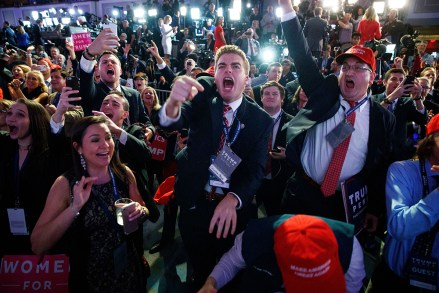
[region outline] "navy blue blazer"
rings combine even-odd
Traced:
[[[216,89],[213,77],[202,77],[197,79],[204,88],[204,91],[197,94],[192,101],[186,102],[182,105],[180,119],[169,128],[174,129],[181,129],[188,125],[190,130],[187,145],[176,157],[178,166],[175,188],[175,197],[182,209],[189,209],[201,200],[205,200],[204,189],[209,177],[209,168],[212,155],[216,155],[220,141],[221,134],[223,130],[222,118],[223,112],[223,101]],[[270,116],[257,105],[251,98],[244,96],[242,103],[238,109],[235,120],[231,128],[231,133],[235,133],[239,120],[241,124],[241,128],[238,136],[231,149],[243,160],[231,175],[230,189],[224,192],[235,192],[241,200],[244,208],[250,204],[264,177],[264,170],[267,158],[267,145],[273,122]]]
[[[340,107],[340,90],[337,77],[331,74],[326,77],[322,75],[313,59],[312,55],[301,29],[297,16],[296,18],[282,23],[289,51],[295,63],[299,78],[299,82],[309,99],[306,105],[285,127],[287,127],[287,159],[291,162],[295,169],[303,171],[303,167],[300,158],[307,129],[334,116]],[[378,103],[371,101],[370,106],[369,133],[366,161],[361,173],[368,183],[369,197],[368,212],[379,215],[385,212],[385,185],[386,175],[391,149],[391,141],[393,136],[395,124],[395,117]]]

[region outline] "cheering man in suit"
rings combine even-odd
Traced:
[[[282,203],[283,212],[310,214],[346,221],[346,212],[344,206],[341,187],[354,182],[364,190],[366,184],[368,193],[368,204],[365,198],[353,198],[350,207],[365,211],[362,226],[367,227],[368,232],[372,233],[377,230],[378,218],[385,213],[385,200],[384,187],[395,122],[394,115],[370,99],[370,87],[375,77],[375,60],[372,49],[354,46],[344,53],[336,57],[337,62],[342,64],[339,79],[335,75],[323,76],[313,59],[290,0],[278,0],[284,13],[281,19],[291,57],[294,59],[301,86],[309,99],[305,108],[287,125],[287,158],[293,165],[297,172],[289,179]]]
[[[129,115],[127,120],[128,124],[139,122],[150,125],[150,121],[146,114],[144,106],[139,94],[136,90],[120,85],[120,77],[122,73],[121,63],[117,55],[118,37],[111,32],[111,29],[105,28],[98,36],[85,50],[80,61],[80,96],[82,97],[81,104],[85,115],[92,115],[92,110],[99,110],[103,100],[111,90],[116,90],[122,93],[128,101],[130,106]],[[100,77],[100,82],[96,85],[93,80],[93,72],[97,56],[99,56],[98,65]],[[146,135],[152,138],[152,133]]]
[[[253,198],[264,176],[264,168],[267,158],[267,148],[269,136],[274,121],[254,101],[243,93],[248,78],[249,64],[244,52],[234,45],[226,45],[218,49],[215,58],[215,77],[201,77],[196,80],[186,76],[178,77],[175,81],[170,95],[159,114],[160,125],[174,129],[180,129],[187,124],[190,130],[187,146],[177,156],[177,176],[174,190],[176,200],[180,206],[179,229],[193,269],[194,289],[199,289],[223,253],[232,247],[235,235],[244,229],[249,219],[257,216],[256,206],[252,204]]]

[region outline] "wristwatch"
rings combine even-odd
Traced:
[[[388,98],[386,98],[382,101],[387,104],[392,104],[392,101]]]

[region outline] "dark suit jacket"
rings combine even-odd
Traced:
[[[277,181],[280,183],[285,184],[286,179],[291,176],[292,169],[289,163],[285,160],[280,160],[272,159],[271,164],[271,169],[272,179]],[[275,141],[274,145],[275,149],[278,146],[282,147],[286,147],[286,137],[287,129],[283,129],[283,126],[293,119],[293,116],[283,111],[282,110],[282,115],[279,123],[279,127],[277,132]]]
[[[330,73],[331,71],[331,65],[334,59],[333,57],[329,57],[326,64],[325,68],[326,70],[326,74]],[[317,63],[319,68],[321,69],[323,67],[322,65],[323,61],[323,57],[321,57],[318,59],[318,63]]]
[[[243,52],[247,55],[249,49],[248,47],[248,43],[247,38],[239,38],[235,43],[236,46],[240,47]],[[254,39],[252,39],[251,42],[255,43],[257,48],[255,52],[252,53],[255,54],[251,57],[255,59],[258,55],[260,50],[260,45],[258,41]]]
[[[160,214],[157,207],[153,201],[151,193],[148,189],[148,177],[147,168],[151,158],[151,153],[144,140],[144,132],[142,127],[136,124],[134,124],[125,129],[127,133],[127,139],[126,144],[117,143],[118,153],[120,158],[123,163],[127,164],[134,173],[136,178],[138,188],[147,208],[150,213],[149,219],[153,222],[157,221]]]
[[[180,129],[188,125],[190,130],[187,147],[178,153],[177,158],[178,169],[175,187],[175,197],[182,209],[189,209],[200,200],[204,200],[204,187],[208,181],[211,156],[216,155],[220,141],[221,134],[223,130],[222,120],[223,110],[223,101],[216,90],[213,77],[202,77],[197,80],[203,85],[204,91],[197,94],[193,100],[183,104],[180,119],[169,128]],[[267,158],[267,148],[269,135],[273,122],[269,115],[259,107],[249,97],[244,96],[242,103],[238,109],[235,120],[231,128],[231,133],[235,133],[238,119],[241,123],[241,129],[235,142],[230,148],[243,160],[231,175],[230,189],[224,192],[235,192],[241,200],[244,208],[250,204],[264,176],[264,169]]]
[[[263,106],[261,100],[261,87],[263,84],[259,85],[258,85],[254,87],[252,87],[254,99],[257,104],[261,107]]]
[[[80,69],[80,96],[82,97],[81,104],[83,108],[85,117],[86,116],[92,115],[92,110],[99,110],[103,100],[111,90],[102,82],[95,84],[93,77],[93,72],[87,74],[84,70]],[[139,122],[151,125],[149,119],[146,114],[143,102],[138,91],[127,87],[121,86],[121,90],[125,97],[129,103],[129,121],[128,125],[134,123]]]
[[[303,32],[306,38],[306,40],[311,51],[322,51],[323,45],[323,39],[326,35],[325,29],[328,24],[329,23],[325,20],[319,17],[315,17],[306,21],[305,25],[303,29]]]
[[[427,111],[420,113],[416,108],[415,102],[409,97],[400,97],[396,103],[393,113],[396,119],[394,137],[392,143],[392,161],[406,160],[412,158],[415,152],[415,148],[411,139],[408,140],[407,133],[407,123],[414,122],[420,125],[425,125],[428,121]],[[385,92],[372,97],[380,104],[386,96]]]
[[[336,75],[323,76],[314,61],[300,27],[297,17],[282,23],[289,51],[295,63],[301,85],[309,99],[307,105],[287,125],[287,158],[298,172],[290,179],[291,183],[300,181],[299,174],[303,169],[300,158],[306,133],[308,129],[334,116],[340,107],[340,89]],[[370,101],[369,135],[366,160],[361,174],[365,178],[368,185],[369,197],[368,212],[379,215],[385,211],[385,189],[386,171],[389,163],[388,159],[391,149],[391,139],[393,135],[395,120],[393,115],[376,102]],[[329,207],[325,207],[325,201],[319,188],[314,188],[315,195],[314,199],[321,200],[321,214],[330,213]],[[310,209],[314,209],[320,203],[304,198]],[[286,192],[284,198],[288,195],[293,195],[297,191],[290,188]]]

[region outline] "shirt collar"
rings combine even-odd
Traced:
[[[241,96],[240,98],[228,104],[227,103],[223,103],[229,105],[232,109],[234,113],[237,109],[238,109],[242,102],[243,97]]]

